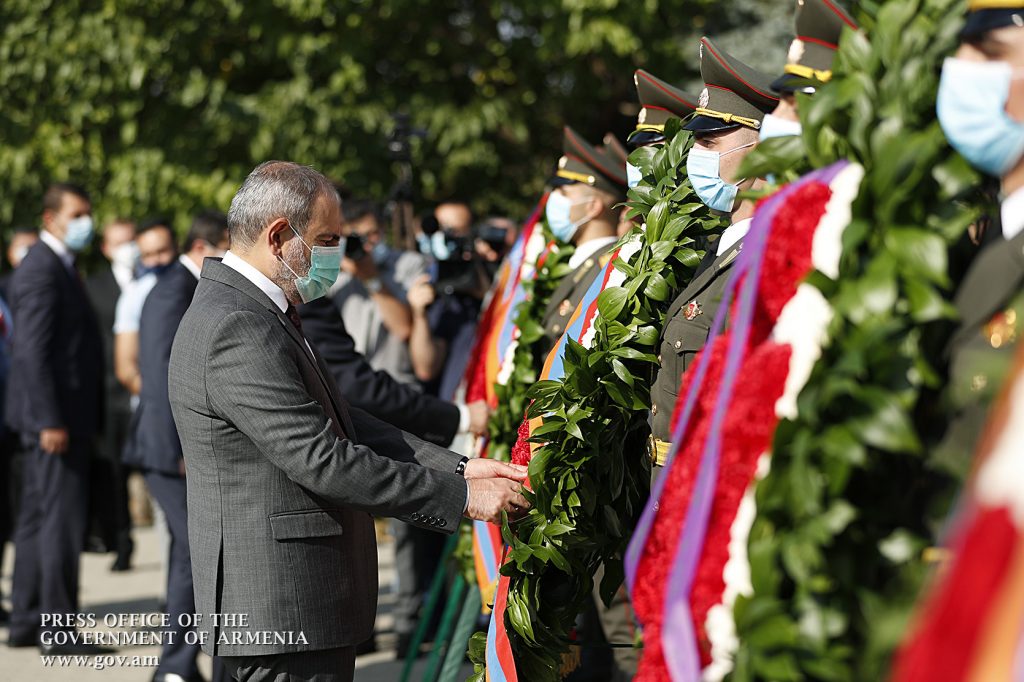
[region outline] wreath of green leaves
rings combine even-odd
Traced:
[[[508,461],[528,404],[527,392],[537,381],[545,358],[544,329],[540,323],[552,295],[562,278],[571,272],[568,262],[576,248],[571,244],[560,244],[549,251],[541,266],[537,268],[534,278],[523,282],[525,298],[515,308],[513,321],[518,330],[517,345],[513,355],[511,372],[505,384],[495,384],[497,406],[488,423],[489,441],[488,457]],[[544,218],[537,226],[543,231],[545,243],[550,243],[554,237]]]
[[[622,554],[649,493],[650,463],[648,453],[650,389],[658,365],[657,348],[669,304],[690,280],[702,257],[708,238],[721,232],[725,224],[699,201],[685,176],[685,161],[692,139],[680,130],[678,120],[666,125],[666,144],[635,150],[629,160],[643,172],[644,180],[629,193],[629,214],[646,222],[624,239],[639,239],[640,248],[626,261],[617,260],[615,266],[626,275],[626,285],[607,289],[599,296],[594,341],[590,350],[570,339],[565,351],[563,379],[540,381],[528,393],[530,416],[545,418],[531,440],[541,444],[530,463],[531,509],[525,517],[503,526],[503,536],[510,549],[510,560],[501,571],[511,577],[506,624],[521,679],[542,682],[559,680],[563,655],[570,650],[570,629],[592,595],[594,574],[604,565],[600,594],[607,604],[623,581]],[[470,649],[482,658],[483,638],[481,633]],[[482,664],[473,680],[483,680]]]
[[[810,98],[800,96],[803,139],[769,140],[748,158],[758,173],[790,173],[806,164],[819,168],[843,157],[861,163],[866,171],[845,235],[840,278],[836,283],[813,273],[808,281],[820,289],[835,311],[826,347],[798,401],[799,418],[781,422],[774,437],[771,471],[756,487],[757,514],[748,545],[754,595],[738,598],[734,610],[740,644],[731,680],[883,680],[892,654],[904,634],[914,601],[928,573],[922,550],[933,543],[958,480],[929,457],[929,440],[943,430],[936,422],[935,396],[945,370],[942,351],[951,329],[951,283],[948,264],[968,226],[980,215],[974,200],[979,178],[948,146],[934,117],[937,77],[942,58],[955,49],[963,3],[959,0],[894,0],[861,3],[863,32],[844,34],[830,82]]]

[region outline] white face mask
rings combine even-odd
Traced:
[[[802,132],[802,127],[800,121],[794,121],[776,116],[771,114],[766,114],[759,130],[759,138],[761,141],[772,138],[790,136],[799,136]]]
[[[139,257],[139,248],[135,241],[129,241],[118,246],[113,250],[111,262],[116,266],[131,271],[136,267]]]

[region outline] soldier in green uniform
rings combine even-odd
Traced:
[[[961,322],[949,345],[950,361],[949,395],[953,415],[938,454],[945,461],[965,472],[978,441],[985,417],[1008,372],[1024,316],[1024,83],[1019,75],[1024,67],[1024,0],[971,0],[959,51],[943,65],[937,107],[940,124],[951,144],[976,168],[1000,179],[1002,199],[996,237],[976,256],[959,287],[955,300]]]
[[[777,107],[779,99],[771,90],[771,77],[745,65],[704,38],[701,43],[701,72],[705,87],[699,99],[696,114],[683,128],[694,132],[696,139],[687,161],[688,176],[697,194],[707,206],[730,216],[732,221],[718,241],[707,246],[709,253],[694,279],[670,306],[660,346],[660,367],[652,389],[652,457],[656,465],[662,465],[669,448],[671,419],[683,373],[706,342],[720,303],[730,267],[737,257],[753,216],[754,202],[737,200],[737,191],[759,188],[764,182],[757,178],[740,178],[738,172],[742,160],[758,142],[758,132],[765,114]]]
[[[638,69],[633,76],[641,106],[636,127],[627,140],[629,147],[634,150],[643,147],[664,143],[665,139],[664,131],[666,122],[671,119],[682,119],[692,114],[697,108],[697,99],[642,69]],[[640,170],[627,161],[626,165],[627,185],[631,188],[638,184],[642,176]]]
[[[550,182],[554,187],[546,206],[546,217],[550,228],[558,241],[575,244],[575,250],[568,263],[574,270],[562,280],[553,294],[541,321],[550,349],[564,331],[567,321],[604,265],[617,238],[618,213],[615,206],[625,199],[626,179],[622,160],[612,148],[594,148],[567,126],[564,131],[564,153],[559,162],[555,178]]]
[[[759,133],[760,139],[801,134],[801,126],[798,116],[797,93],[811,95],[822,85],[831,79],[833,63],[842,31],[846,26],[856,31],[859,27],[851,16],[841,7],[830,0],[797,0],[795,23],[796,35],[790,46],[783,74],[772,83],[771,88],[780,95],[780,102],[774,111],[764,117]]]

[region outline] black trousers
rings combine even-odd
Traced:
[[[195,628],[181,626],[180,622],[191,622],[180,617],[195,614],[193,583],[188,537],[186,481],[184,477],[153,472],[145,472],[145,480],[149,490],[164,514],[171,538],[167,582],[167,608],[170,624],[168,636],[164,642],[158,671],[164,673],[174,673],[189,679],[198,675],[196,658],[200,650],[198,644],[185,643],[186,634]]]
[[[24,439],[26,454],[23,464],[21,501],[14,538],[15,552],[10,630],[11,637],[26,638],[39,631],[43,633],[71,629],[64,626],[41,627],[41,615],[78,613],[79,556],[82,552],[88,504],[89,444],[72,438],[68,451],[60,455],[46,453],[39,446],[37,438]]]
[[[346,647],[325,650],[250,657],[220,657],[232,677],[240,682],[352,682],[354,676],[355,654],[355,647]]]

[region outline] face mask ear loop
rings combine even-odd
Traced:
[[[718,153],[720,158],[739,150],[756,145],[758,142],[752,142],[744,145],[739,146],[725,152]]]

